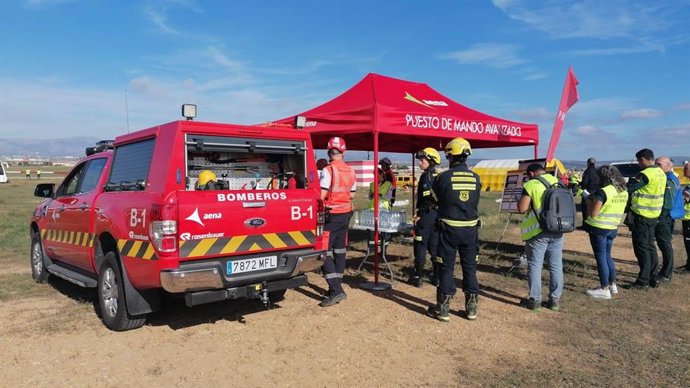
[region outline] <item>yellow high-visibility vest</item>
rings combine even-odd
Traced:
[[[542,232],[536,215],[541,211],[543,204],[544,194],[546,190],[546,186],[536,178],[532,178],[524,184],[524,189],[531,198],[531,207],[534,209],[529,209],[524,215],[521,225],[521,237],[523,241],[527,241]],[[547,173],[540,175],[552,185],[558,183],[558,179],[552,175]]]
[[[584,222],[596,228],[611,230],[616,230],[624,213],[628,198],[628,194],[626,190],[618,192],[614,185],[609,185],[601,189],[606,193],[606,202],[603,204],[599,214],[595,217],[588,217]]]
[[[661,168],[657,166],[650,166],[641,171],[648,179],[648,184],[632,193],[631,210],[635,213],[646,218],[658,218],[661,212],[663,205],[664,194],[667,177]]]

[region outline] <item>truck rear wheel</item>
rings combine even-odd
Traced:
[[[124,331],[138,328],[144,325],[146,321],[146,315],[133,316],[128,314],[124,290],[122,274],[115,255],[112,251],[106,254],[98,276],[98,281],[97,290],[102,321],[106,327],[114,331]]]
[[[38,283],[43,283],[47,281],[49,274],[46,269],[45,264],[44,255],[41,242],[39,233],[33,233],[31,241],[31,254],[30,258],[31,262],[32,278]]]

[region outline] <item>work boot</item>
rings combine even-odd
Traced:
[[[409,283],[414,286],[418,287],[422,287],[423,283],[423,273],[424,273],[423,269],[424,263],[418,264],[420,263],[415,263],[415,268],[414,266],[413,274],[410,276]]]
[[[437,302],[435,306],[431,306],[427,311],[427,315],[433,318],[435,318],[443,322],[448,322],[450,317],[449,315],[451,295],[446,295],[437,293]]]
[[[422,285],[422,280],[421,276],[418,275],[413,273],[409,278],[408,281],[409,284],[414,286],[417,287],[421,287]]]
[[[328,297],[322,300],[319,304],[319,306],[324,307],[329,307],[333,305],[337,304],[343,301],[347,298],[347,295],[343,292],[345,291],[337,292],[337,293],[332,291]]]
[[[472,320],[476,319],[477,315],[478,303],[478,294],[465,293],[466,302],[465,304],[466,314],[468,320]]]

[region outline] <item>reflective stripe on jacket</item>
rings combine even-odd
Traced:
[[[623,216],[627,202],[628,194],[626,190],[618,192],[614,185],[608,185],[602,189],[606,195],[606,201],[602,206],[599,214],[595,217],[588,217],[584,222],[599,229],[616,230]]]
[[[657,166],[651,166],[640,171],[648,178],[648,184],[632,193],[631,206],[631,210],[635,213],[646,218],[658,218],[661,212],[663,206],[664,194],[667,177],[661,168]]]
[[[521,226],[521,237],[524,242],[536,236],[542,232],[536,215],[540,212],[543,206],[543,201],[546,189],[545,185],[537,179],[533,178],[526,182],[524,186],[524,189],[531,198],[531,208],[525,214]],[[547,173],[540,175],[552,185],[558,183],[558,179],[552,175]]]
[[[349,166],[341,160],[334,160],[326,167],[329,171],[331,178],[331,184],[325,201],[326,207],[330,208],[331,214],[340,214],[352,212],[352,202],[350,198],[350,191],[355,181],[355,174]]]

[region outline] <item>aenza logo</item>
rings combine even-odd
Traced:
[[[449,105],[445,101],[435,100],[420,100],[416,98],[407,92],[405,92],[405,96],[403,98],[414,103],[433,109],[435,109],[434,106],[441,106],[445,107]]]
[[[244,221],[244,224],[248,227],[258,228],[264,226],[266,222],[266,220],[261,218],[251,218]]]
[[[423,100],[423,102],[429,105],[440,106],[448,106],[448,104],[447,103],[443,101],[427,100]]]

